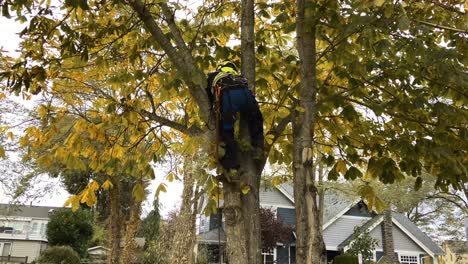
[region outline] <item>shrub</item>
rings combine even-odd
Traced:
[[[74,249],[68,246],[52,246],[43,251],[40,256],[37,262],[39,264],[80,264],[80,258],[77,252],[73,250]]]
[[[345,255],[340,255],[335,257],[333,263],[334,264],[358,264],[358,259],[357,257],[352,255],[344,254]]]

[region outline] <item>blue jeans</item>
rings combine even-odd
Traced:
[[[221,112],[222,112],[220,130],[221,139],[225,144],[225,154],[221,159],[221,163],[225,169],[238,169],[240,166],[238,158],[239,149],[234,136],[234,126],[236,113],[239,113],[247,118],[248,127],[251,139],[251,144],[254,149],[260,148],[263,150],[264,141],[263,130],[263,118],[258,106],[257,102],[251,91],[246,88],[239,89],[227,89],[222,91]]]

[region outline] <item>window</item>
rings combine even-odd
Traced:
[[[263,250],[262,253],[262,263],[265,264],[273,264],[274,262],[274,252],[273,250],[267,251]]]
[[[34,234],[38,233],[38,224],[37,223],[33,223],[32,229],[32,233]]]
[[[419,264],[418,260],[418,256],[412,255],[400,255],[400,262],[403,264]]]
[[[11,243],[1,243],[1,249],[2,247],[1,254],[2,252],[1,256],[6,256],[10,255],[11,247]]]

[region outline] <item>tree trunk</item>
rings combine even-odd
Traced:
[[[261,264],[261,239],[259,193],[261,174],[261,170],[258,164],[255,164],[250,154],[242,153],[241,157],[242,171],[242,182],[251,188],[247,194],[241,195],[242,211],[245,221],[246,247],[249,264]],[[254,8],[254,0],[242,0],[241,38],[241,69],[243,76],[249,80],[249,88],[255,95],[255,63]],[[241,127],[240,134],[241,140],[250,141],[246,120],[240,120]]]
[[[120,264],[120,251],[120,244],[122,236],[122,221],[120,189],[120,181],[117,180],[112,182],[113,183],[113,187],[109,189],[110,214],[109,220],[110,230],[110,250],[108,258],[108,264]]]
[[[194,252],[195,241],[196,241],[195,231],[196,211],[197,200],[194,194],[195,179],[196,175],[193,175],[195,171],[192,166],[192,159],[185,157],[183,185],[182,202],[179,216],[177,217],[176,222],[175,234],[173,239],[170,259],[172,264],[190,264],[195,263]]]
[[[126,225],[125,244],[122,252],[122,259],[121,263],[134,263],[136,260],[135,254],[135,250],[137,247],[135,240],[135,237],[138,231],[141,222],[142,202],[140,201],[135,201],[133,198],[130,209],[130,219]]]
[[[230,264],[244,264],[249,263],[248,259],[246,243],[246,237],[247,237],[245,225],[245,220],[243,216],[242,209],[240,186],[238,183],[224,183],[224,212],[226,228],[227,246],[227,250],[228,260]]]
[[[392,215],[391,208],[389,208],[384,211],[382,229],[382,238],[384,255],[382,259],[383,263],[398,263],[398,260],[395,254],[394,246],[393,233],[393,228]]]
[[[299,96],[300,104],[305,111],[299,112],[293,122],[298,122],[296,125],[295,151],[294,156],[295,160],[294,165],[294,174],[295,187],[299,187],[295,194],[296,199],[302,199],[299,197],[305,197],[305,203],[300,205],[301,213],[300,219],[301,225],[299,230],[297,230],[297,236],[301,238],[302,247],[296,259],[297,263],[301,263],[316,264],[325,262],[325,245],[323,241],[318,205],[317,204],[317,188],[315,182],[313,159],[313,144],[317,86],[316,77],[316,64],[315,27],[313,1],[307,0],[297,0],[297,41],[299,57],[301,62],[300,68],[301,78],[301,83]],[[299,232],[305,232],[300,235]],[[297,205],[298,200],[295,200]]]

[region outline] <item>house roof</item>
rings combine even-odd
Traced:
[[[219,228],[215,228],[215,229],[208,231],[209,232],[200,233],[197,238],[198,242],[200,242],[208,244],[218,244],[219,241],[221,241],[221,243],[225,243],[226,241],[226,236],[224,231],[221,227],[220,232],[218,232]]]
[[[335,221],[338,218],[335,216],[340,216],[357,203],[361,199],[354,199],[341,193],[332,191],[325,192],[324,201],[325,206],[324,217],[324,222],[329,224]],[[416,239],[435,255],[444,255],[443,250],[405,216],[403,214],[393,213],[392,215],[394,220],[396,221]],[[364,224],[360,229],[365,230],[377,224],[382,220],[382,216],[380,215],[374,217]],[[293,186],[290,184],[281,184],[278,189],[282,192],[287,194],[293,198],[294,196]],[[352,235],[339,245],[340,246],[344,247],[350,243],[353,239]]]
[[[468,254],[468,241],[461,241],[449,240],[444,242],[444,244],[454,253],[458,255]]]
[[[324,200],[325,208],[323,221],[326,223],[328,222],[337,215],[348,207],[352,206],[355,200],[343,194],[337,192],[331,191],[327,191],[324,196]],[[294,203],[294,190],[292,185],[284,183],[277,187],[280,191]]]
[[[5,217],[12,216],[16,217],[39,218],[49,218],[49,213],[55,210],[63,208],[64,207],[56,207],[40,206],[22,205],[0,204],[0,216],[7,216]]]
[[[370,231],[369,229],[375,225],[377,225],[382,220],[383,216],[384,215],[379,215],[377,216],[372,218],[368,221],[358,228],[358,233],[360,234],[363,232]],[[338,245],[338,249],[343,249],[347,246],[355,239],[354,236],[354,231],[353,234],[352,234],[341,243]]]
[[[418,240],[434,253],[436,255],[445,255],[444,251],[429,237],[423,232],[403,214],[393,212],[392,215],[393,219],[397,221],[399,223]]]

